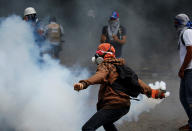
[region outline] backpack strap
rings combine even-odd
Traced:
[[[183,34],[181,36],[181,41],[184,46],[186,45],[184,39],[183,40],[184,31]]]
[[[181,41],[184,46],[186,45],[184,40],[183,37],[185,31],[184,31],[181,36]],[[188,29],[192,29],[191,27],[186,28]]]
[[[180,37],[181,41],[181,43],[179,42],[177,48],[179,51],[180,49],[180,44],[182,43],[184,46],[186,45],[184,39],[183,38],[184,32],[183,32]],[[189,27],[188,29],[190,29]]]

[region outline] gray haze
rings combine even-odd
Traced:
[[[65,41],[66,41],[62,57],[62,63],[68,64],[70,65],[77,62],[90,67],[90,61],[88,61],[95,52],[95,49],[99,43],[101,32],[102,26],[106,24],[110,14],[113,10],[117,10],[120,15],[120,20],[122,24],[126,27],[127,31],[127,42],[123,50],[123,55],[129,64],[137,69],[141,69],[141,65],[146,66],[147,64],[154,65],[150,67],[156,70],[159,69],[158,65],[165,66],[161,63],[166,63],[165,65],[166,67],[171,65],[170,60],[176,59],[171,55],[176,53],[176,43],[175,31],[173,27],[173,17],[178,13],[182,12],[192,15],[192,9],[189,7],[192,3],[190,0],[180,1],[182,0],[170,0],[166,1],[158,0],[145,0],[141,1],[129,0],[40,0],[21,0],[17,1],[13,0],[6,1],[2,0],[0,2],[0,16],[3,17],[13,14],[23,15],[23,10],[29,6],[33,6],[37,10],[39,18],[42,19],[53,15],[57,17],[59,23],[63,25],[65,32]],[[168,59],[163,59],[166,57]]]
[[[91,62],[91,58],[94,54],[96,48],[99,43],[102,26],[106,25],[107,21],[113,10],[119,11],[121,24],[127,28],[127,42],[123,49],[123,56],[126,60],[128,64],[148,82],[153,82],[160,79],[165,75],[167,76],[163,80],[170,82],[172,87],[171,91],[175,93],[174,98],[173,95],[166,105],[166,108],[160,107],[159,112],[168,108],[173,103],[177,104],[178,109],[182,109],[178,102],[178,88],[178,79],[173,79],[176,77],[179,66],[177,51],[176,34],[173,24],[173,18],[178,13],[187,13],[191,18],[192,14],[192,0],[181,1],[183,0],[145,0],[141,1],[131,0],[40,0],[6,0],[0,0],[0,17],[6,17],[15,14],[22,16],[25,8],[31,6],[35,8],[38,13],[38,17],[43,20],[49,16],[56,16],[59,23],[64,26],[65,34],[65,42],[64,49],[61,55],[61,63],[70,66],[77,63],[94,71],[95,67]],[[171,113],[164,111],[165,114],[169,116],[171,122],[175,120],[174,115],[181,113],[175,108]],[[1,124],[4,125],[3,129],[8,129],[9,126],[6,121],[1,121]],[[97,89],[92,89],[95,96],[93,96],[95,100],[97,94],[95,91]],[[161,112],[161,117],[164,121],[164,116]],[[153,80],[148,80],[153,76]],[[145,117],[141,116],[144,118],[148,117],[149,115]],[[95,104],[94,100],[93,107]]]

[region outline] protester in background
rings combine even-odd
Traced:
[[[24,15],[23,19],[27,22],[29,22],[32,26],[34,30],[34,33],[37,44],[40,46],[40,42],[44,41],[45,39],[44,35],[43,26],[40,22],[37,16],[37,14],[36,10],[32,7],[29,7],[24,10]]]
[[[188,124],[183,126],[178,129],[181,131],[192,131],[192,28],[191,30],[192,25],[189,18],[186,14],[178,14],[175,18],[175,26],[179,37],[178,42],[178,47],[180,56],[180,60],[181,66],[178,75],[181,79],[180,88],[180,99],[181,103],[184,108],[187,115],[189,119],[188,122]]]
[[[112,44],[114,47],[116,51],[116,54],[115,54],[117,58],[121,57],[122,55],[122,46],[125,44],[126,40],[126,29],[121,25],[120,24],[119,16],[118,12],[114,11],[113,11],[108,22],[108,25],[103,27],[102,32],[101,39],[101,43],[105,42],[108,43]]]
[[[44,29],[43,25],[40,22],[37,16],[37,14],[36,10],[32,7],[27,7],[24,11],[24,16],[23,18],[25,21],[30,23],[32,27],[34,36],[35,38],[35,43],[39,50],[38,51],[38,53],[40,54],[31,53],[34,55],[39,58],[37,58],[37,63],[41,65],[42,64],[44,63],[43,57],[45,48],[47,45],[45,43]],[[33,51],[33,52],[37,52],[37,51]]]
[[[145,94],[149,97],[158,98],[164,98],[165,96],[164,92],[160,90],[156,90],[152,89],[142,81],[143,80],[138,79],[137,75],[129,68],[127,67],[125,72],[120,73],[118,69],[123,69],[125,62],[123,58],[116,59],[115,54],[115,50],[113,46],[108,43],[104,43],[100,45],[99,45],[94,58],[92,59],[94,63],[98,64],[97,70],[96,74],[86,80],[82,80],[78,83],[74,84],[74,89],[78,91],[81,90],[86,89],[89,85],[100,84],[101,84],[99,94],[97,106],[97,111],[86,123],[82,128],[83,131],[94,131],[101,126],[103,126],[106,131],[118,131],[113,123],[115,122],[123,116],[128,113],[130,106],[130,100],[133,95],[136,97],[139,93]],[[126,81],[122,79],[122,77],[129,78]],[[123,85],[121,85],[125,82],[126,87]],[[124,76],[121,75],[124,74]]]
[[[49,42],[51,45],[51,50],[50,52],[52,57],[57,58],[59,58],[59,54],[62,49],[62,43],[64,42],[63,38],[64,34],[64,31],[62,26],[56,22],[56,17],[50,17],[49,22],[49,23],[45,28],[45,34],[46,38]]]

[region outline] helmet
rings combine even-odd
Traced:
[[[113,11],[111,17],[110,15],[110,19],[114,19],[114,20],[119,18],[119,13],[117,11]]]
[[[24,12],[24,18],[22,18],[26,21],[35,22],[39,21],[38,20],[35,9],[33,7],[29,7],[25,9]]]
[[[102,63],[105,59],[110,58],[115,58],[115,49],[111,44],[107,43],[103,43],[99,45],[97,49],[96,53],[94,57],[92,57],[92,62],[98,64]]]
[[[24,16],[35,14],[36,14],[36,10],[32,7],[29,7],[25,9],[24,12]]]

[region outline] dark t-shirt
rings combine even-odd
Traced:
[[[114,46],[114,47],[116,51],[116,53],[115,54],[117,58],[121,57],[122,51],[122,45],[120,43],[116,42],[114,42],[114,41],[109,39],[108,32],[108,26],[104,26],[102,30],[102,34],[106,36],[106,41],[104,42],[109,43]],[[117,35],[120,40],[122,39],[122,37],[126,35],[126,29],[122,26],[121,25],[118,31]]]

